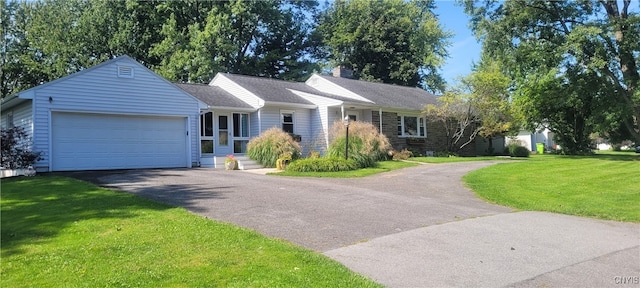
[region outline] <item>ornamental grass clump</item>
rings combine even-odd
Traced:
[[[389,150],[391,146],[388,138],[384,135],[378,132],[377,128],[371,123],[359,121],[352,121],[349,127],[349,136],[348,159],[354,160],[358,165],[359,168],[375,167],[378,161],[386,159]],[[336,121],[333,125],[330,131],[330,136],[333,140],[330,144],[326,156],[332,158],[345,158],[346,135],[346,128],[341,121]]]
[[[247,156],[251,159],[256,161],[266,167],[275,167],[277,160],[285,155],[290,155],[292,161],[301,157],[301,147],[290,135],[279,128],[273,127],[263,133],[259,136],[252,139],[247,145]]]

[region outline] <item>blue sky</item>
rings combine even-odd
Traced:
[[[478,62],[480,58],[481,45],[476,39],[469,27],[469,17],[463,11],[463,6],[456,6],[454,1],[448,0],[441,0],[436,2],[437,7],[435,11],[442,26],[446,29],[454,33],[454,36],[450,39],[451,45],[448,50],[450,55],[446,63],[442,68],[442,74],[448,84],[454,84],[455,77],[467,75],[471,70],[471,66],[474,61]]]

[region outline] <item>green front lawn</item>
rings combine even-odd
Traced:
[[[343,266],[317,253],[297,247],[283,241],[266,238],[255,232],[195,215],[181,208],[170,207],[129,194],[100,188],[88,183],[70,178],[40,176],[31,178],[3,179],[1,185],[1,242],[0,287],[257,287],[379,287],[376,283],[351,272]]]
[[[492,202],[524,210],[536,210],[606,219],[635,222],[640,222],[640,154],[619,152],[602,152],[592,156],[533,155],[528,161],[506,162],[471,172],[463,178],[467,185],[480,196]]]
[[[383,161],[378,163],[377,167],[358,169],[358,170],[335,172],[300,172],[284,171],[272,173],[268,175],[288,176],[311,177],[341,178],[350,178],[363,177],[390,171],[420,165],[415,163],[400,161]]]
[[[526,158],[514,158],[507,156],[479,156],[475,157],[413,157],[408,160],[415,161],[419,162],[437,164],[444,163],[465,162],[476,161],[501,160],[517,160],[528,159]]]

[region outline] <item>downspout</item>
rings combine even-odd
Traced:
[[[341,107],[341,116],[340,121],[342,121],[345,117],[345,113],[344,104],[342,104]]]
[[[382,126],[383,128],[382,121],[382,108],[379,108],[379,132],[382,133]]]
[[[262,132],[262,125],[261,116],[261,112],[262,108],[258,109],[258,129],[259,127],[258,135],[255,136],[257,136],[261,134]]]

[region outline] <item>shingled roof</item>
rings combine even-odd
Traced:
[[[300,84],[304,85],[304,83],[292,82],[269,78],[231,74],[225,74],[223,75],[263,100],[266,102],[271,102],[288,103],[314,105],[312,103],[295,94],[287,89],[299,90],[301,86]]]
[[[221,107],[244,108],[253,108],[253,107],[234,96],[223,89],[219,87],[202,84],[196,84],[174,83],[177,86],[198,99],[208,105],[214,107]]]
[[[395,108],[415,110],[420,110],[427,104],[437,104],[437,96],[417,87],[411,87],[357,80],[321,75],[316,75],[322,78],[346,89],[365,98],[370,100],[379,106],[387,108]]]

